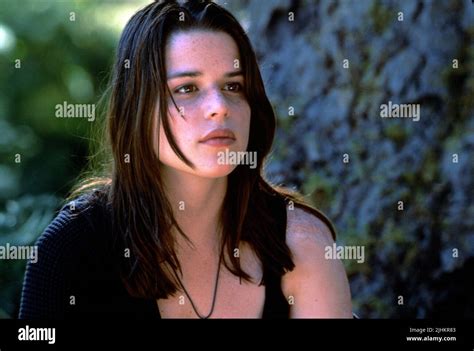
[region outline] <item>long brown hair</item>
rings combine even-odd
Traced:
[[[276,121],[274,112],[266,95],[255,54],[246,33],[235,18],[225,9],[210,1],[188,1],[181,4],[175,1],[164,1],[150,4],[135,14],[128,22],[120,39],[111,83],[107,117],[107,142],[111,153],[110,174],[97,178],[86,178],[72,193],[70,198],[99,186],[106,195],[114,231],[125,247],[130,249],[131,255],[122,266],[122,278],[127,289],[132,296],[155,298],[164,298],[177,292],[177,281],[164,270],[162,263],[175,270],[181,270],[174,248],[175,240],[171,232],[173,226],[184,235],[173,215],[172,207],[165,195],[154,138],[156,132],[155,109],[161,119],[165,133],[174,152],[189,166],[194,167],[180,150],[170,129],[168,118],[168,99],[171,95],[166,84],[165,48],[171,33],[199,29],[225,32],[234,39],[239,50],[245,82],[244,87],[245,96],[251,109],[251,119],[248,151],[257,153],[257,167],[253,169],[240,164],[228,177],[228,186],[223,205],[222,214],[223,244],[230,262],[223,260],[226,266],[233,274],[250,281],[249,275],[241,269],[239,258],[232,253],[242,240],[247,242],[265,267],[280,275],[294,267],[290,251],[284,240],[275,233],[281,229],[272,212],[276,203],[284,205],[286,200],[302,207],[324,220],[335,236],[334,226],[321,212],[306,205],[298,197],[286,190],[271,185],[264,179],[262,167],[273,142]]]

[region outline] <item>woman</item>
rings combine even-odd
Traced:
[[[99,179],[89,179],[72,194],[73,201],[66,205],[38,240],[39,252],[38,263],[28,265],[23,289],[20,318],[53,318],[97,314],[115,314],[140,318],[259,318],[352,317],[349,286],[341,261],[325,259],[324,248],[332,245],[335,234],[332,224],[326,217],[288,192],[270,185],[262,176],[263,163],[270,150],[275,130],[275,115],[266,95],[253,49],[243,29],[232,15],[214,3],[206,1],[190,1],[183,4],[167,1],[149,5],[135,14],[126,26],[120,40],[112,82],[107,122],[111,162],[110,173]]]

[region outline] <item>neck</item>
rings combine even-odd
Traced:
[[[220,220],[221,211],[227,188],[227,177],[217,178],[204,178],[164,166],[162,166],[162,176],[165,187],[166,194],[173,209],[173,213],[178,223],[187,236],[191,241],[196,249],[215,249],[218,242],[218,231]],[[183,242],[179,234],[176,239],[178,243]]]

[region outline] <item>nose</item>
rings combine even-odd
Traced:
[[[222,92],[213,90],[208,95],[206,102],[206,106],[205,117],[206,119],[227,118],[228,114],[228,106],[224,96],[223,97]]]

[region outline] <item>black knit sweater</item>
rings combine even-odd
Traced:
[[[23,319],[58,319],[101,316],[142,319],[160,319],[160,314],[155,300],[135,298],[129,295],[121,281],[116,257],[112,249],[114,240],[109,221],[110,216],[99,202],[91,202],[87,195],[74,200],[74,209],[69,205],[64,206],[38,239],[38,259],[36,263],[28,263],[24,280],[19,317]],[[266,288],[263,318],[287,318],[289,310],[288,304],[281,291],[280,282],[282,277],[276,276],[264,267],[264,276]]]

